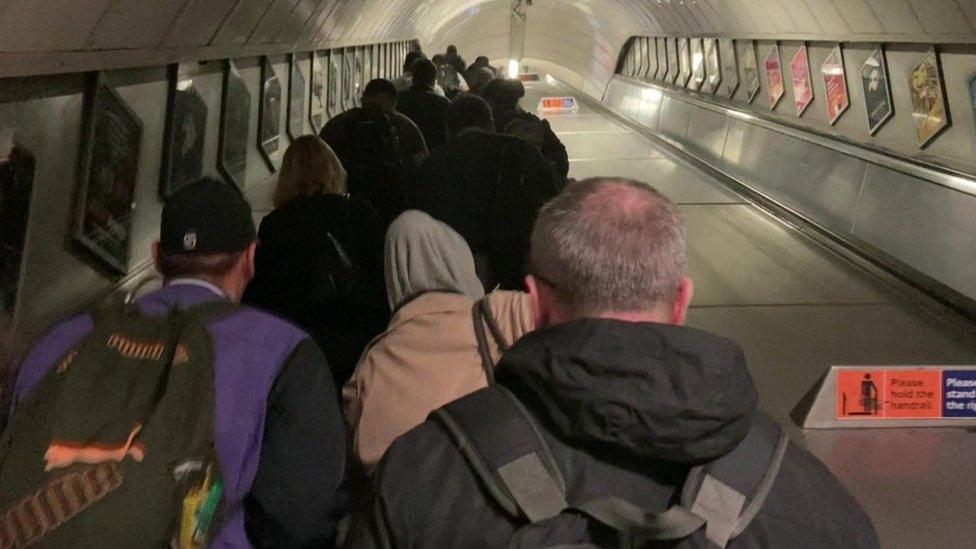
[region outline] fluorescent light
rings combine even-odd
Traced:
[[[663,97],[663,93],[659,90],[655,88],[644,88],[642,91],[642,99],[650,101],[660,101]]]
[[[510,59],[508,65],[508,76],[513,79],[518,77],[519,73],[519,61],[515,59]]]
[[[550,85],[554,85],[558,82],[557,81],[551,74],[546,74],[545,81]]]

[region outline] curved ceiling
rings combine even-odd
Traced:
[[[259,54],[357,43],[416,38],[431,52],[455,42],[470,58],[480,53],[496,59],[507,57],[510,0],[84,0],[0,0],[0,76],[19,75],[162,63],[187,59]],[[565,69],[600,88],[612,72],[619,48],[631,34],[715,35],[745,38],[959,42],[973,42],[976,35],[976,0],[535,0],[527,12],[526,56]]]

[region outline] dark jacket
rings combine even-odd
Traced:
[[[216,547],[246,547],[249,542],[258,546],[323,546],[332,542],[346,503],[339,489],[343,477],[345,434],[335,389],[325,357],[304,332],[286,322],[256,310],[244,309],[207,325],[213,340],[216,402],[214,441],[223,479],[227,509],[236,509],[212,544]],[[30,395],[50,369],[95,327],[91,316],[86,314],[59,325],[40,341],[22,364],[16,384],[16,399],[21,402]],[[175,306],[187,307],[223,298],[213,290],[193,284],[176,283],[140,299],[138,306],[147,315],[163,315]],[[299,440],[302,451],[294,451]]]
[[[437,94],[429,87],[414,85],[408,90],[398,94],[397,103],[397,111],[403,114],[413,121],[421,129],[428,148],[432,151],[444,144],[446,140],[446,126],[445,115],[450,102],[447,98]]]
[[[320,194],[310,197],[298,199],[270,213],[262,220],[259,231],[259,245],[256,257],[256,275],[244,294],[245,303],[277,314],[294,322],[309,332],[327,355],[337,387],[342,387],[351,374],[360,355],[368,342],[385,328],[389,313],[386,302],[383,269],[383,226],[374,209],[362,199],[332,194]],[[355,268],[353,287],[343,298],[309,309],[308,289],[290,279],[303,279],[307,272],[293,273],[293,269],[311,269],[320,264],[317,256],[329,252],[328,246],[333,246],[326,234],[332,234]]]
[[[476,258],[485,257],[494,279],[505,289],[522,290],[530,236],[535,217],[542,205],[559,192],[551,168],[537,150],[520,139],[475,129],[463,131],[441,148],[433,152],[422,167],[421,183],[408,197],[408,206],[425,212],[449,225],[465,238]]]
[[[466,62],[460,54],[445,54],[445,58],[446,62],[450,64],[457,72],[459,74],[463,75],[468,68]]]
[[[499,131],[509,133],[505,131],[509,124],[516,119],[536,124],[542,129],[542,138],[541,143],[533,143],[550,164],[560,186],[564,186],[567,180],[570,167],[567,149],[552,129],[548,120],[544,120],[535,115],[520,108],[506,112],[499,109],[494,110],[496,121]]]
[[[726,339],[688,328],[610,320],[581,320],[536,331],[523,337],[502,357],[496,379],[518,396],[539,423],[566,480],[568,502],[574,505],[613,495],[652,513],[665,511],[676,497],[691,466],[718,458],[736,447],[746,434],[757,411],[757,395],[740,348]],[[393,443],[381,463],[376,482],[377,499],[373,514],[355,525],[350,547],[504,547],[518,526],[484,489],[449,433],[437,422],[429,420]],[[879,546],[872,524],[858,504],[817,458],[791,443],[767,501],[752,523],[729,547],[872,548]],[[676,547],[707,547],[704,532],[699,530]]]

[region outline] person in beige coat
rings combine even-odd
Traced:
[[[527,293],[496,290],[486,296],[475,271],[473,256],[463,238],[447,225],[420,211],[410,210],[398,217],[390,226],[385,243],[385,266],[389,301],[394,312],[388,329],[369,344],[342,394],[354,455],[370,475],[383,454],[396,438],[423,422],[431,411],[486,386],[493,378],[492,370],[502,351],[535,327]]]

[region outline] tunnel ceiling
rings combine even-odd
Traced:
[[[255,54],[305,48],[415,38],[434,51],[454,41],[471,55],[484,53],[496,59],[507,56],[509,0],[83,0],[0,0],[0,76],[61,72],[116,66],[165,63],[181,59]],[[976,0],[538,0],[525,9],[528,15],[527,56],[561,65],[595,82],[604,81],[613,67],[620,45],[632,34],[674,34],[838,40],[972,42],[976,33]]]

